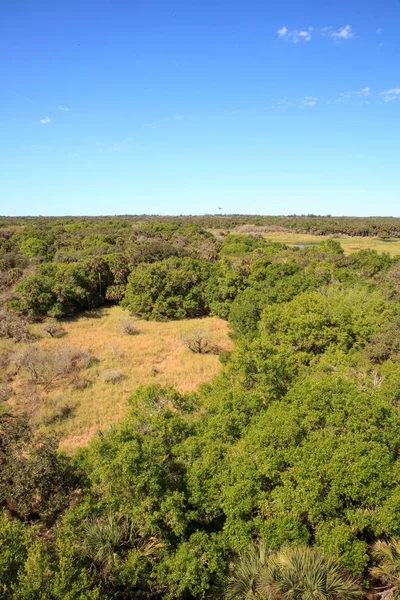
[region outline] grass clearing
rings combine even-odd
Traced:
[[[158,383],[164,386],[172,385],[182,392],[194,391],[201,383],[209,381],[220,371],[221,365],[218,356],[211,354],[195,354],[184,345],[180,338],[191,331],[200,327],[209,331],[215,344],[223,350],[233,349],[233,344],[228,335],[228,324],[217,317],[161,323],[144,321],[136,321],[139,331],[138,335],[128,335],[121,333],[120,320],[127,315],[119,306],[111,306],[86,313],[62,323],[67,335],[61,339],[42,337],[39,342],[40,347],[51,349],[67,344],[80,349],[90,350],[98,361],[83,371],[76,381],[65,381],[41,393],[40,404],[34,408],[43,413],[41,428],[54,432],[60,437],[60,447],[68,451],[84,446],[99,430],[103,431],[121,421],[129,409],[128,398],[138,386],[151,383]],[[17,375],[13,383],[14,392],[13,403],[18,405],[18,398],[28,394],[26,384]],[[68,407],[67,418],[51,419],[47,414],[60,402]],[[32,330],[42,335],[39,325],[33,325]],[[108,375],[113,372],[122,374],[114,378]]]
[[[318,244],[325,240],[332,239],[337,240],[343,247],[345,254],[350,254],[359,250],[369,248],[381,252],[388,252],[393,256],[400,255],[400,238],[391,238],[384,240],[379,238],[365,237],[355,237],[339,235],[320,236],[309,234],[304,234],[288,232],[268,232],[262,235],[266,239],[276,242],[280,242],[292,246],[300,244]]]

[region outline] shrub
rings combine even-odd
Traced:
[[[72,384],[73,389],[77,390],[78,391],[82,391],[86,389],[92,385],[92,381],[88,378],[80,375],[81,376],[74,377]]]
[[[39,319],[45,316],[51,316],[58,318],[71,314],[78,310],[89,309],[101,305],[104,301],[104,295],[111,276],[107,265],[97,261],[85,263],[57,264],[42,264],[37,267],[36,272],[18,285],[15,290],[15,297],[10,303],[10,308],[16,312],[34,319]]]
[[[400,359],[400,318],[397,318],[385,324],[381,332],[374,335],[366,349],[366,357],[374,363],[381,363],[389,359],[399,363]]]
[[[121,318],[118,322],[118,327],[121,333],[128,335],[136,335],[140,332],[134,320],[129,318]]]
[[[105,371],[103,374],[103,379],[105,382],[115,384],[121,381],[124,377],[123,371],[118,369],[112,369]]]
[[[2,384],[1,386],[0,384],[0,402],[4,402],[8,400],[12,395],[12,391],[11,387],[6,384]]]
[[[110,344],[108,347],[113,357],[118,358],[122,358],[124,355],[123,351],[119,345],[120,344],[114,343],[116,344]]]
[[[11,339],[16,342],[26,342],[32,340],[34,337],[30,332],[29,328],[26,322],[5,311],[0,313],[0,338],[4,338]]]
[[[378,540],[372,547],[371,554],[377,565],[370,570],[372,576],[376,579],[381,581],[384,585],[381,589],[385,590],[379,595],[383,598],[391,599],[398,598],[400,593],[400,543],[399,539],[391,537],[388,541]]]
[[[252,547],[246,552],[240,553],[238,559],[231,566],[231,574],[228,580],[227,600],[241,600],[258,598],[262,600],[283,598],[295,600],[305,600],[317,597],[321,600],[350,600],[364,597],[359,581],[347,571],[341,567],[335,558],[324,555],[319,549],[305,546],[284,547],[274,554],[269,554],[263,542],[258,548]]]
[[[181,336],[180,337],[181,341],[194,353],[201,354],[218,354],[220,350],[216,344],[212,340],[210,332],[204,329],[195,329]]]
[[[161,320],[191,318],[204,316],[210,312],[206,299],[205,288],[208,280],[213,272],[213,266],[206,261],[196,260],[187,258],[171,258],[152,264],[141,264],[129,275],[126,294],[121,304],[132,314],[136,314],[147,319]]]
[[[55,338],[60,338],[66,335],[67,332],[63,326],[59,324],[51,322],[47,322],[43,327],[42,330],[50,335],[50,337]]]
[[[10,353],[8,349],[6,348],[0,348],[0,368],[6,368],[9,366],[10,358]]]
[[[56,439],[34,436],[26,417],[14,418],[3,416],[0,420],[0,503],[12,511],[13,516],[22,520],[41,519],[45,522],[52,521],[68,504],[72,487],[76,483],[67,459],[58,456],[57,449],[58,444]]]
[[[28,374],[32,383],[36,385],[42,385],[46,388],[56,380],[78,372],[82,369],[88,367],[94,359],[90,351],[78,349],[71,346],[63,346],[56,349],[43,349],[36,345],[32,345],[15,354],[13,358],[13,363],[18,372],[22,372]]]

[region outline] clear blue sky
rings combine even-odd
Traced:
[[[0,43],[0,215],[78,215],[140,213],[181,214],[225,213],[400,215],[400,1],[391,0],[288,1],[246,0],[3,0],[1,4]]]

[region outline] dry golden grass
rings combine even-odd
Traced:
[[[379,252],[388,252],[393,256],[400,254],[400,238],[392,238],[387,240],[383,240],[378,238],[364,237],[336,236],[318,236],[310,234],[300,234],[289,232],[269,232],[262,235],[267,239],[272,241],[284,243],[288,245],[307,244],[317,244],[328,239],[335,239],[341,244],[346,255],[359,250],[368,248],[373,249]]]
[[[114,306],[99,309],[62,323],[68,334],[62,339],[42,338],[39,343],[42,347],[50,348],[67,343],[75,347],[91,350],[98,361],[80,374],[92,382],[88,387],[82,390],[74,390],[74,382],[66,380],[51,388],[40,400],[43,407],[51,412],[52,404],[58,402],[61,392],[71,403],[74,409],[69,417],[52,424],[41,427],[60,435],[60,446],[68,451],[84,446],[97,431],[104,430],[122,420],[129,410],[128,398],[138,386],[150,383],[175,386],[181,392],[194,391],[201,383],[209,381],[219,372],[221,365],[218,356],[193,354],[180,340],[179,336],[197,328],[209,330],[215,343],[223,350],[229,350],[234,347],[228,335],[228,324],[217,317],[164,323],[137,321],[140,334],[132,336],[121,334],[118,320],[128,315],[120,307]],[[111,370],[123,371],[124,379],[114,384],[103,380],[104,374]],[[17,395],[24,387],[20,379],[16,378],[13,388]],[[41,330],[41,326],[33,326],[33,329]]]

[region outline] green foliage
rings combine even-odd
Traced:
[[[344,254],[344,250],[340,244],[341,243],[336,240],[328,240],[320,243],[318,247],[318,252],[320,252],[336,256]]]
[[[296,600],[306,600],[317,597],[323,600],[349,600],[360,598],[364,595],[359,582],[341,567],[337,563],[333,557],[327,557],[315,548],[303,547],[285,547],[270,558],[265,569],[262,574],[259,587],[262,595],[267,598],[275,598],[284,597]]]
[[[40,519],[50,524],[54,519],[67,505],[75,480],[67,461],[56,455],[57,444],[55,440],[47,438],[35,439],[26,419],[22,418],[11,418],[7,415],[2,415],[0,425],[0,504],[7,507],[12,514],[23,520]]]
[[[205,292],[206,283],[212,272],[212,268],[209,263],[189,258],[171,258],[152,264],[141,264],[129,276],[126,294],[122,304],[131,313],[147,319],[160,320],[190,318],[205,316],[209,311],[206,301]]]
[[[211,313],[219,316],[227,320],[232,303],[240,291],[244,289],[246,285],[246,276],[244,270],[238,265],[235,266],[232,262],[226,259],[222,259],[216,267],[214,276],[209,279],[206,290],[207,302],[210,308]]]
[[[51,557],[47,544],[42,540],[37,540],[33,541],[29,548],[23,571],[18,579],[18,583],[14,587],[13,594],[13,598],[20,600],[50,600],[52,584],[51,579],[53,574]]]
[[[268,554],[265,543],[261,542],[259,547],[252,547],[241,553],[231,567],[231,573],[228,583],[226,598],[230,600],[276,600],[283,598],[298,600],[307,600],[311,598],[318,598],[322,600],[349,600],[363,597],[363,593],[359,582],[340,566],[334,558],[326,556],[317,549],[304,546],[291,547],[287,546],[275,553]]]
[[[202,599],[206,598],[212,588],[212,581],[216,586],[215,578],[221,573],[224,564],[223,555],[223,547],[216,536],[210,535],[203,531],[195,531],[187,541],[181,543],[174,554],[162,564],[159,570],[159,580],[164,591],[163,598],[173,600],[183,599],[189,597]]]
[[[221,251],[221,256],[237,255],[246,254],[252,252],[256,249],[263,249],[270,245],[270,243],[262,238],[249,235],[230,234],[224,239]]]
[[[258,593],[261,586],[262,571],[266,567],[269,555],[265,541],[262,540],[257,546],[253,544],[245,550],[240,552],[235,561],[230,564],[230,573],[227,582],[226,600],[255,600],[260,599],[261,594]]]
[[[332,286],[325,291],[301,294],[294,298],[291,302],[265,309],[261,318],[261,329],[262,335],[267,336],[277,344],[287,347],[298,353],[300,359],[307,361],[314,355],[319,355],[333,346],[346,351],[363,348],[388,318],[396,314],[397,308],[388,302],[384,295],[380,291],[371,289],[365,286],[355,286],[351,288],[342,288]]]
[[[220,375],[190,395],[156,385],[139,388],[130,399],[130,411],[123,423],[97,434],[88,447],[69,460],[57,451],[57,441],[31,429],[27,421],[9,414],[11,402],[2,410],[0,440],[0,597],[27,600],[126,600],[195,600],[221,597],[278,600],[348,600],[361,596],[357,577],[372,577],[370,583],[383,586],[383,598],[399,597],[400,471],[399,260],[367,249],[345,257],[339,242],[330,239],[306,248],[291,248],[262,239],[271,225],[318,233],[375,235],[400,229],[396,220],[350,220],[314,217],[255,217],[247,220],[255,235],[217,233],[217,238],[204,228],[230,230],[247,221],[240,216],[188,218],[67,219],[13,222],[13,230],[0,225],[0,287],[17,315],[4,314],[1,330],[6,347],[13,340],[21,344],[11,362],[6,356],[1,374],[4,385],[14,386],[8,364],[36,370],[36,385],[45,383],[35,364],[45,357],[26,337],[27,329],[20,318],[60,317],[110,301],[119,302],[132,313],[147,319],[168,320],[215,314],[229,320],[236,349],[223,355]],[[54,353],[52,365],[61,365],[60,354]]]
[[[26,561],[28,549],[30,541],[30,537],[28,532],[22,523],[10,520],[6,512],[4,510],[0,515],[0,597],[5,599],[10,597],[12,588],[17,581]]]
[[[36,318],[47,316],[59,318],[85,308],[92,308],[103,303],[106,289],[109,279],[109,273],[106,265],[100,265],[98,270],[94,264],[43,264],[38,266],[35,274],[29,277],[17,286],[15,292],[15,299],[10,302],[11,309],[25,316]]]
[[[48,258],[52,258],[53,254],[54,254],[52,246],[46,240],[35,238],[27,238],[21,245],[21,252],[26,255],[30,257],[38,257],[43,259]]]

